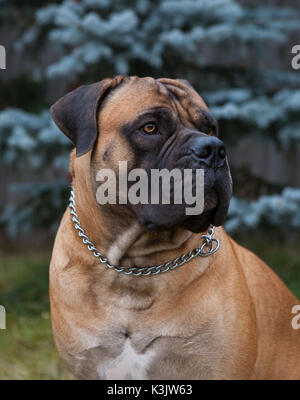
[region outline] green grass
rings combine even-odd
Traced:
[[[26,254],[0,254],[0,304],[5,305],[7,316],[7,330],[0,330],[0,379],[73,379],[64,364],[59,358],[52,339],[49,309],[48,288],[48,270],[50,257],[49,253],[30,253]],[[249,239],[239,240],[239,243],[252,250],[271,266],[285,282],[298,298],[300,298],[300,261],[299,244],[295,243],[282,245],[268,238],[263,240],[259,237]]]
[[[7,315],[6,330],[0,330],[0,379],[70,379],[71,375],[59,357],[53,343],[50,320],[48,290],[48,282],[49,254],[35,254],[0,255],[0,304],[5,305]]]

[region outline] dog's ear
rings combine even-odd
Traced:
[[[82,86],[74,90],[67,94],[55,103],[50,109],[54,121],[60,129],[73,143],[76,148],[76,155],[77,157],[82,155],[89,151],[94,145],[98,134],[97,113],[100,102],[106,92],[112,85],[112,79],[106,79],[93,84]]]

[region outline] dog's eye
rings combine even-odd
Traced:
[[[152,134],[156,133],[158,129],[156,124],[154,122],[150,122],[146,124],[142,127],[143,132],[147,134]]]

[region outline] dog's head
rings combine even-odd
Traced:
[[[134,172],[133,176],[138,175],[137,171],[144,171],[146,175],[140,174],[137,180],[141,180],[137,189],[133,179],[126,180],[126,191],[138,193],[146,201],[139,202],[123,201],[119,204],[109,204],[110,208],[122,208],[133,215],[146,230],[168,230],[181,226],[193,232],[203,232],[212,223],[217,226],[222,224],[227,213],[231,195],[231,178],[223,142],[218,137],[217,122],[200,96],[186,81],[178,80],[129,77],[117,77],[113,79],[107,79],[97,83],[81,87],[69,93],[52,106],[51,110],[54,120],[58,126],[74,143],[77,158],[91,151],[92,187],[97,188],[98,172],[109,169],[115,172],[116,180],[109,184],[116,184],[116,202],[120,203],[121,183],[120,161],[127,161],[127,172]],[[187,199],[187,186],[191,188],[190,199],[196,203],[198,170],[204,170],[203,188],[204,192],[204,199],[199,215],[188,214],[186,209],[194,206]],[[172,175],[168,188],[162,177],[157,182],[150,176],[154,170],[157,176],[158,171],[179,171],[179,175]],[[163,190],[169,190],[168,202],[163,201]],[[186,170],[190,170],[189,181],[184,180]],[[179,176],[183,179],[178,183]]]

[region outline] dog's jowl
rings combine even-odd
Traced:
[[[299,302],[270,268],[251,252],[241,247],[226,234],[222,227],[230,203],[232,184],[224,143],[219,137],[217,122],[200,96],[186,81],[131,77],[118,77],[75,89],[51,107],[54,120],[63,133],[71,139],[75,148],[71,154],[72,194],[70,204],[63,217],[55,241],[50,270],[51,317],[55,342],[59,352],[77,378],[86,379],[300,379],[300,331],[293,328],[291,311]],[[172,177],[167,184],[159,180],[159,194],[155,196],[153,181],[146,179],[147,187],[137,184],[132,178],[138,170],[141,178],[149,177],[153,171],[178,171],[181,177],[187,170],[191,171],[189,186],[194,204],[187,200],[187,184]],[[111,172],[115,185],[108,184],[107,189],[123,201],[97,201],[99,177],[104,169]],[[203,191],[197,191],[197,173],[203,170]],[[124,180],[118,166],[125,161],[129,178]],[[202,204],[197,215],[185,212],[198,202]],[[122,194],[133,191],[137,194],[133,202]],[[135,201],[139,194],[145,201]],[[162,201],[167,193],[169,201]]]

